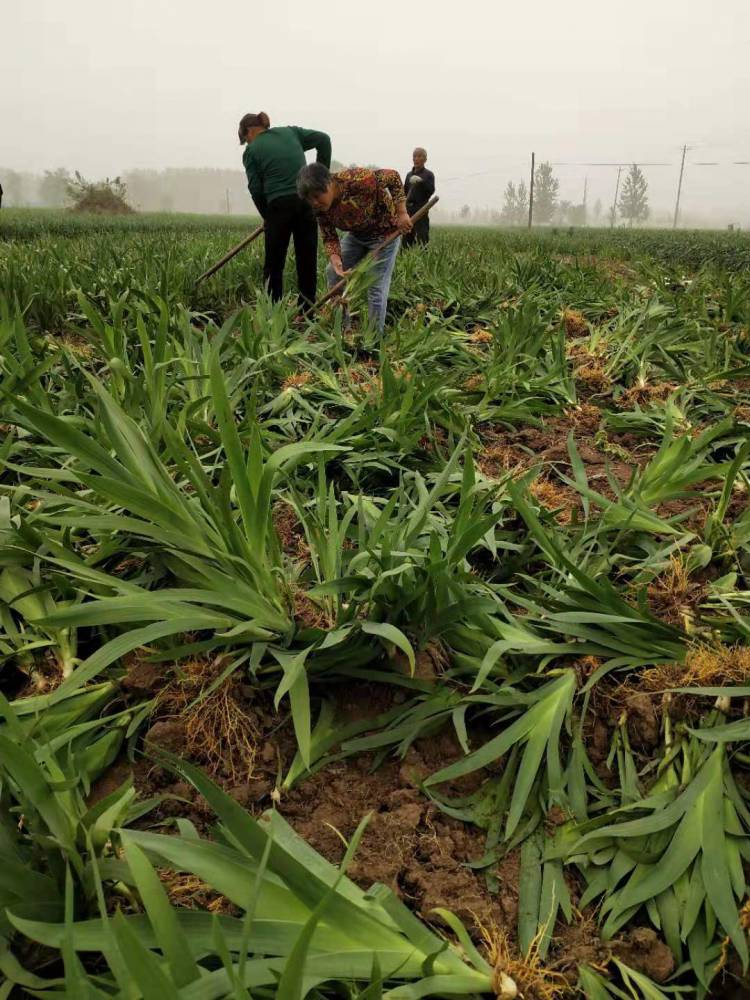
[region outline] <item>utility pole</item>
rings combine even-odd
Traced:
[[[616,217],[617,198],[618,198],[622,166],[618,166],[618,170],[616,186],[613,204],[611,212],[611,221],[610,228],[614,228]]]
[[[687,146],[684,144],[683,148],[681,164],[676,201],[673,223],[673,229],[676,229],[678,220],[679,209],[683,179],[685,161]]]
[[[530,185],[529,204],[528,227],[530,230],[532,226],[533,214],[534,185],[535,163],[535,153],[532,151],[531,158],[531,168]]]
[[[229,189],[225,189],[226,199],[226,209],[228,216],[230,213],[230,198]]]

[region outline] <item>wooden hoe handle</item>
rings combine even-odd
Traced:
[[[243,249],[252,242],[264,232],[264,224],[263,223],[238,244],[234,247],[222,258],[215,264],[203,273],[194,283],[196,288],[201,282],[215,273],[227,263]]]
[[[314,308],[318,308],[339,294],[344,289],[347,279],[342,278],[322,297],[316,302]],[[433,196],[429,201],[410,217],[413,224],[423,218],[439,200],[439,196]],[[400,235],[398,231],[397,230],[385,237],[383,241],[372,251],[373,256],[386,246],[392,242]]]

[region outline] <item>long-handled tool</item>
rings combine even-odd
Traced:
[[[346,276],[338,282],[322,297],[316,302],[314,308],[318,308],[342,292],[347,282]],[[427,214],[430,210],[439,200],[439,196],[435,195],[429,201],[410,217],[412,224],[416,223]],[[394,232],[385,237],[383,241],[371,252],[373,256],[396,239],[401,234],[397,231]]]
[[[243,249],[263,233],[264,229],[264,224],[263,223],[238,244],[234,247],[220,260],[202,274],[195,282],[195,288],[204,280],[214,274]]]

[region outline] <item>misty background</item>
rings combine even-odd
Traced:
[[[251,2],[134,0],[120,6],[87,0],[29,0],[3,9],[0,78],[0,177],[7,204],[59,204],[63,171],[79,171],[88,179],[122,176],[134,207],[149,210],[249,213],[253,210],[246,187],[236,129],[243,112],[267,110],[274,124],[300,124],[330,132],[336,161],[409,168],[413,145],[425,145],[437,180],[442,219],[465,216],[488,222],[501,210],[506,182],[528,181],[530,153],[553,164],[561,200],[580,204],[586,183],[590,222],[598,200],[603,224],[613,198],[618,167],[593,165],[639,162],[647,179],[651,224],[671,224],[683,145],[688,144],[680,220],[682,225],[750,225],[750,5],[744,0],[723,0],[714,6],[697,0],[634,0],[620,5],[584,0],[519,5],[487,0],[354,4],[352,0]]]

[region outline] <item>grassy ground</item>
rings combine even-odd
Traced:
[[[511,995],[510,979],[525,998],[590,997],[741,996],[747,959],[748,761],[750,506],[750,242],[744,234],[589,230],[531,232],[437,228],[431,247],[400,256],[382,344],[362,328],[346,337],[337,307],[299,326],[290,303],[273,307],[259,294],[260,250],[250,249],[195,292],[193,279],[253,225],[253,221],[141,215],[103,223],[60,213],[3,212],[0,225],[0,673],[4,724],[0,728],[0,854],[11,876],[0,884],[0,931],[13,949],[0,970],[17,988],[115,991],[163,976],[162,990],[192,989],[212,975],[211,996],[241,996],[238,976],[263,996],[302,996],[294,976],[317,998],[386,996]],[[345,880],[332,888],[347,842],[357,845]],[[374,882],[388,887],[377,904],[356,894]],[[237,880],[243,865],[257,873],[252,887]],[[101,912],[108,918],[96,933],[83,923]],[[266,853],[270,807],[275,848]]]

